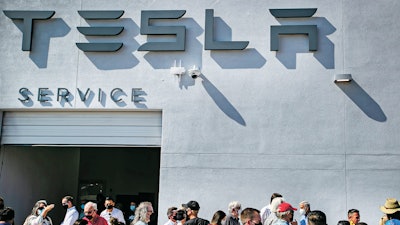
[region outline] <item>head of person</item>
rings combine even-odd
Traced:
[[[4,209],[4,200],[1,196],[0,199],[0,209]]]
[[[260,211],[256,209],[252,208],[244,208],[240,215],[240,219],[243,225],[255,225],[260,223],[261,222]]]
[[[219,210],[215,212],[211,220],[211,224],[214,225],[222,225],[223,221],[226,219],[226,215],[223,211]]]
[[[270,203],[272,203],[273,199],[277,198],[278,197],[282,197],[280,198],[284,197],[280,194],[278,193],[273,193],[270,198]]]
[[[311,210],[310,209],[310,203],[306,201],[303,201],[299,203],[299,213],[302,215],[306,215],[306,217]]]
[[[394,198],[388,198],[383,206],[380,207],[380,210],[384,213],[386,214],[388,220],[395,219],[396,219],[400,220],[400,205],[398,201]]]
[[[309,213],[307,217],[308,221],[308,225],[327,225],[326,222],[326,216],[323,212],[318,210],[314,210]]]
[[[198,202],[193,200],[185,204],[182,204],[182,207],[185,208],[187,216],[189,219],[196,218],[198,214],[200,207]]]
[[[0,221],[3,221],[10,224],[13,224],[15,215],[15,213],[13,209],[9,207],[2,209],[0,209]]]
[[[66,209],[71,208],[73,205],[73,197],[71,196],[66,196],[62,198],[62,202],[61,203],[63,208]]]
[[[141,202],[137,208],[136,209],[135,214],[135,218],[133,222],[132,222],[133,224],[139,221],[146,223],[150,222],[150,218],[153,213],[153,208],[151,203],[149,202]]]
[[[93,202],[90,201],[86,203],[84,208],[84,212],[85,216],[87,219],[91,220],[98,214],[96,214],[98,209],[97,208],[97,204]]]
[[[174,218],[176,214],[177,210],[177,207],[171,207],[167,209],[167,215],[168,219],[174,222],[176,221]]]
[[[297,208],[292,207],[289,203],[285,202],[282,202],[277,208],[276,212],[276,216],[280,219],[284,220],[290,223],[293,218],[293,212],[297,210]]]
[[[350,223],[357,224],[359,221],[360,223],[360,217],[359,210],[355,209],[352,209],[348,210],[348,219]]]
[[[177,208],[174,218],[175,221],[179,221],[183,224],[185,223],[187,215],[186,214],[186,209],[182,207],[178,209]]]
[[[239,217],[241,208],[241,204],[237,201],[233,201],[229,203],[228,208],[228,212],[233,216],[231,217],[237,218]]]
[[[116,218],[112,217],[110,219],[110,225],[121,225],[124,223],[118,222],[120,221]]]
[[[275,198],[271,201],[270,206],[271,212],[274,212],[275,213],[279,205],[284,202],[284,201],[283,197],[277,197]]]
[[[347,220],[342,220],[338,221],[337,225],[350,225],[350,222]]]
[[[47,205],[47,202],[44,200],[41,200],[37,201],[33,207],[31,214],[31,215],[35,215],[37,216],[41,214],[42,214],[42,213],[44,209]]]
[[[106,209],[111,210],[114,208],[115,204],[115,202],[113,198],[111,197],[106,197],[104,204],[104,207],[105,205]]]
[[[130,202],[130,209],[133,213],[135,211],[136,207],[136,203],[134,202]]]

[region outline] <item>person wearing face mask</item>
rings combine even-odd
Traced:
[[[222,225],[240,225],[239,218],[241,208],[241,204],[237,201],[233,201],[228,204],[228,211],[229,213],[226,219],[226,220],[223,221]]]
[[[64,219],[61,223],[61,225],[73,225],[75,221],[79,218],[79,214],[77,210],[73,204],[73,197],[71,196],[66,196],[62,198],[62,203],[61,201],[62,206],[66,211],[66,213]]]
[[[81,200],[81,203],[79,211],[80,212],[79,214],[79,218],[77,219],[82,220],[85,215],[84,213],[84,209],[85,205],[87,202],[87,200]]]
[[[115,202],[114,201],[111,197],[107,197],[104,204],[106,208],[106,209],[101,212],[100,216],[104,218],[108,223],[108,225],[112,225],[111,222],[111,218],[113,218],[117,219],[119,223],[123,223],[124,224],[126,223],[124,217],[123,212],[117,208],[113,207],[115,206]]]
[[[88,225],[108,225],[107,221],[102,217],[97,214],[97,204],[89,201],[85,204],[84,211],[85,217],[82,219],[88,221]]]
[[[282,198],[282,195],[278,193],[273,193],[270,198],[269,204],[265,206],[260,210],[261,221],[264,225],[264,223],[271,214],[272,210],[271,211],[272,203],[272,202],[274,199],[279,197]]]
[[[128,221],[128,225],[129,224],[133,221],[135,217],[136,203],[134,202],[130,202],[129,214],[128,212],[127,214],[128,218],[127,216],[126,221]]]
[[[53,225],[51,219],[47,214],[54,208],[54,204],[47,205],[47,202],[44,200],[40,200],[35,203],[35,204],[30,215],[26,218],[24,224],[22,225]]]
[[[198,217],[198,212],[199,214],[200,207],[198,202],[193,200],[191,201],[190,201],[186,204],[182,204],[182,207],[185,208],[187,216],[187,221],[183,224],[186,225],[209,225],[210,223],[209,221]]]
[[[297,211],[297,209],[293,207],[288,203],[286,202],[282,202],[278,207],[275,213],[278,219],[278,220],[273,223],[273,225],[297,225],[297,221],[293,221],[293,212],[296,211]]]
[[[308,225],[308,222],[307,217],[310,211],[311,211],[310,207],[310,203],[306,201],[303,201],[299,203],[299,212],[301,216],[300,221],[300,225]]]

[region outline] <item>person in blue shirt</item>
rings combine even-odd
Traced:
[[[382,223],[384,223],[384,225],[400,225],[400,206],[398,201],[394,198],[388,198],[383,206],[380,207],[380,210],[384,213],[386,214],[387,220],[388,221],[382,221],[384,220],[382,217],[381,222]]]
[[[307,215],[308,215],[311,210],[310,209],[310,203],[306,201],[303,201],[299,203],[299,212],[301,216],[300,221],[300,225],[308,225]]]

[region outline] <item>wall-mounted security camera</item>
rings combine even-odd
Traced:
[[[188,70],[190,76],[194,79],[195,79],[201,75],[201,72],[199,68],[195,65],[194,64],[193,68]]]

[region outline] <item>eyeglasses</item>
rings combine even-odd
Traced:
[[[93,210],[86,212],[84,212],[85,215],[89,215],[93,213]]]

